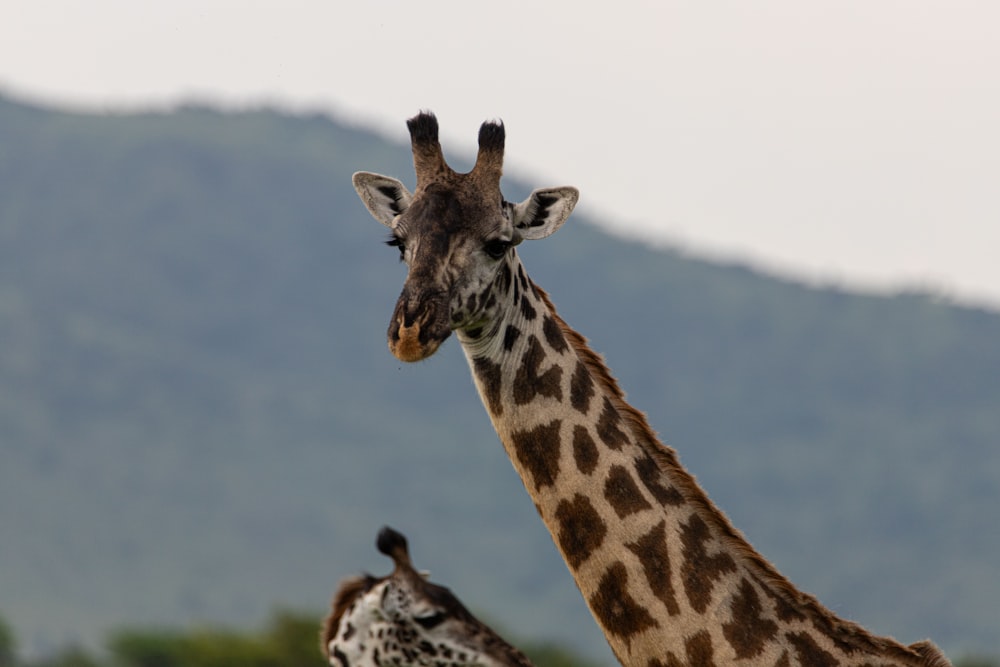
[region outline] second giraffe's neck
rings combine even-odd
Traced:
[[[855,624],[837,619],[812,598],[796,590],[745,541],[678,462],[675,452],[658,441],[642,413],[629,405],[599,356],[557,314],[547,296],[528,279],[515,253],[494,286],[499,307],[497,318],[472,335],[458,333],[477,387],[497,433],[594,616],[623,666],[660,667],[676,664],[781,664],[852,664],[865,655],[880,655],[889,664],[921,664],[920,654],[891,640],[871,636]]]

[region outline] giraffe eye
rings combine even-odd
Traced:
[[[419,616],[414,617],[415,622],[425,629],[429,630],[441,624],[445,619],[444,613],[440,611],[432,611],[432,612]]]
[[[385,243],[389,246],[398,248],[400,256],[400,261],[404,260],[406,246],[402,239],[395,236],[391,236]]]
[[[484,246],[485,253],[490,257],[494,259],[501,259],[511,245],[511,243],[502,239],[495,239],[487,242]]]

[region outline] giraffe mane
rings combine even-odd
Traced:
[[[662,442],[648,422],[644,413],[627,402],[623,391],[605,363],[603,356],[592,349],[584,336],[569,326],[558,314],[554,304],[546,292],[532,282],[533,286],[557,323],[564,336],[583,362],[599,386],[603,388],[641,446],[651,457],[661,472],[669,472],[685,499],[694,506],[703,520],[717,529],[726,541],[766,586],[780,598],[779,602],[791,608],[788,613],[803,615],[815,625],[823,628],[846,649],[868,649],[881,652],[887,650],[898,653],[899,657],[925,667],[946,667],[951,664],[935,645],[929,642],[919,642],[908,647],[894,640],[874,635],[856,623],[838,618],[813,596],[799,590],[756,550],[699,486],[693,475],[681,466],[675,450]]]
[[[320,650],[324,658],[328,658],[329,644],[335,637],[338,631],[340,621],[351,605],[358,597],[372,588],[380,580],[371,575],[366,574],[343,579],[338,586],[331,603],[331,611],[325,618],[321,626],[319,635],[320,641]]]

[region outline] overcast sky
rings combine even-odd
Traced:
[[[438,114],[446,153],[473,150],[480,122],[500,116],[507,126],[507,173],[529,178],[536,186],[571,184],[582,189],[581,208],[624,233],[680,244],[698,254],[736,258],[812,280],[870,286],[919,285],[965,299],[1000,305],[1000,2],[880,0],[715,2],[538,0],[479,3],[468,0],[345,2],[173,0],[158,4],[126,0],[0,0],[0,88],[20,96],[92,109],[161,105],[192,99],[236,105],[267,103],[288,108],[328,111],[405,139],[405,119],[424,107]]]

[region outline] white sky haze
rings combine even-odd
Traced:
[[[0,0],[0,89],[17,96],[89,109],[139,108],[193,101],[327,111],[406,140],[404,120],[422,108],[438,114],[445,152],[473,151],[479,123],[500,116],[507,126],[507,172],[539,186],[571,184],[582,189],[581,208],[619,232],[681,245],[699,254],[736,258],[803,278],[869,287],[923,286],[969,302],[1000,304],[1000,4],[986,1],[690,2],[628,0],[479,3],[462,0],[347,2],[173,0],[169,3],[143,3],[132,0]]]

